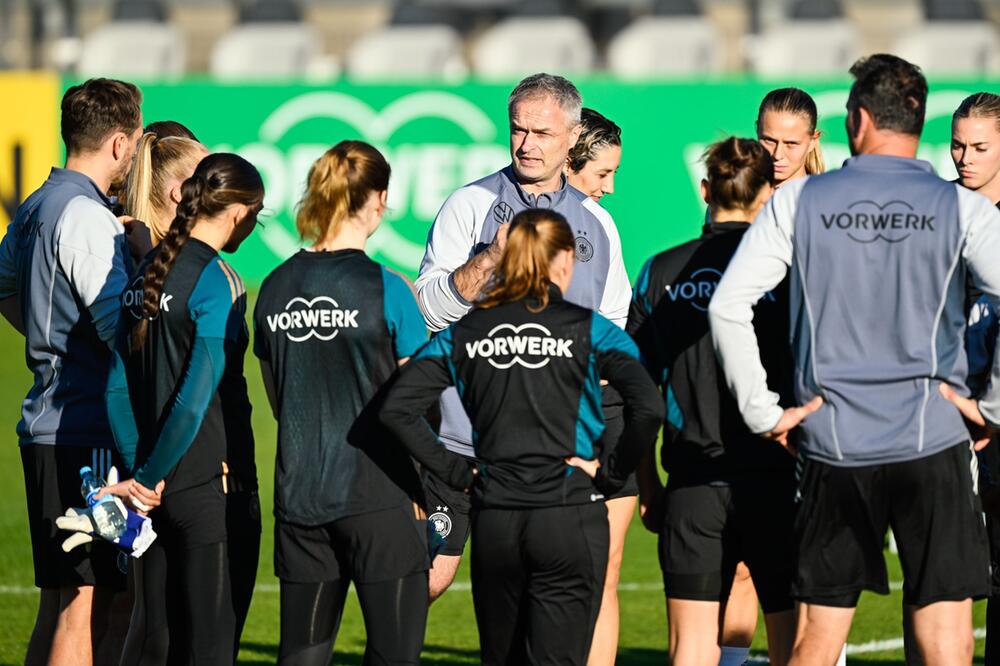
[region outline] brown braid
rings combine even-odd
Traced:
[[[157,254],[144,272],[143,287],[142,318],[132,330],[132,349],[140,349],[148,334],[149,322],[158,316],[164,283],[177,257],[198,221],[213,217],[232,204],[243,204],[249,207],[257,206],[262,202],[264,193],[263,184],[259,173],[253,165],[235,154],[220,153],[206,156],[198,165],[193,175],[181,185],[182,200],[177,207],[176,216],[159,247]]]

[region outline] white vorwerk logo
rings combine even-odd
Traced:
[[[132,281],[132,282],[122,293],[122,302],[124,306],[137,321],[143,318],[144,288],[144,276],[140,275]],[[161,293],[160,302],[160,311],[165,312],[170,312],[170,302],[174,296],[165,293]]]
[[[336,337],[342,328],[358,328],[357,318],[359,310],[341,309],[336,301],[326,296],[319,296],[310,300],[300,297],[296,297],[290,300],[283,311],[266,317],[268,326],[272,332],[283,331],[291,342],[302,342],[314,337],[322,341],[329,341]]]
[[[688,280],[666,286],[667,295],[673,302],[686,301],[693,307],[702,312],[707,312],[710,301],[722,277],[722,273],[715,268],[703,268],[693,272]],[[762,299],[772,302],[777,302],[773,292],[766,292]]]
[[[517,364],[529,369],[537,369],[547,365],[553,357],[572,358],[571,345],[572,339],[554,338],[546,327],[535,323],[525,323],[520,326],[504,323],[493,328],[485,338],[466,343],[466,350],[470,359],[478,357],[486,358],[490,364],[499,369],[507,369]],[[536,331],[542,335],[521,335],[524,330]]]

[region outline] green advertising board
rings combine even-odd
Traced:
[[[391,163],[390,212],[369,245],[373,257],[415,276],[429,227],[445,198],[455,189],[508,163],[506,100],[510,85],[467,84],[459,86],[379,86],[342,83],[324,87],[297,85],[228,86],[206,80],[143,86],[146,121],[175,119],[186,123],[212,151],[236,151],[261,169],[267,186],[266,206],[273,214],[232,260],[248,282],[256,283],[300,245],[292,222],[310,164],[328,147],[346,138],[366,139],[384,151]],[[579,82],[585,103],[607,115],[623,128],[623,158],[614,193],[602,201],[619,226],[628,271],[633,277],[647,256],[697,235],[704,218],[704,204],[699,200],[697,184],[703,172],[698,159],[707,144],[731,134],[752,136],[758,102],[774,85],[753,81],[635,85],[603,80]],[[942,176],[954,177],[949,151],[951,113],[968,93],[990,87],[982,83],[942,85],[933,81],[921,157],[932,162]],[[827,167],[837,167],[849,154],[844,129],[844,107],[849,83],[845,81],[800,85],[814,95],[819,109]]]

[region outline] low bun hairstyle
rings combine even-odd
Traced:
[[[560,213],[547,209],[527,209],[515,215],[511,221],[505,249],[495,273],[493,283],[477,307],[490,308],[505,303],[528,298],[536,300],[539,304],[537,311],[544,309],[548,305],[551,264],[558,253],[565,250],[575,250],[575,239],[567,220]]]
[[[296,226],[302,239],[316,243],[336,231],[346,218],[358,211],[364,206],[372,192],[387,191],[391,172],[390,167],[384,156],[370,144],[361,141],[344,140],[326,151],[310,168],[305,192],[297,207]]]
[[[747,138],[730,137],[709,146],[704,153],[703,158],[707,173],[706,177],[709,205],[715,208],[730,210],[750,210],[763,188],[774,183],[774,171],[773,160],[767,150],[755,140]]]
[[[207,156],[199,162],[193,175],[182,183],[181,190],[182,199],[177,208],[176,215],[158,248],[157,253],[144,272],[143,287],[142,317],[132,330],[132,347],[137,350],[144,344],[148,330],[148,322],[158,316],[164,283],[181,249],[188,239],[197,221],[217,215],[233,204],[241,204],[253,208],[263,203],[264,193],[263,181],[257,169],[242,157],[229,153],[215,153]]]

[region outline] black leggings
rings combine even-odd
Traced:
[[[236,623],[230,581],[228,548],[225,539],[225,497],[214,482],[168,495],[152,515],[158,537],[142,557],[133,561],[135,600],[132,617],[121,662],[121,666],[161,666],[193,663],[202,666],[232,666],[234,659],[233,637]]]
[[[259,558],[261,538],[261,522],[258,492],[231,492],[226,497],[226,517],[228,540],[228,552],[233,605],[235,616],[234,657],[238,654],[240,640],[251,602],[256,580]]]
[[[418,572],[405,577],[387,581],[355,584],[365,622],[367,642],[363,663],[367,666],[418,664],[424,638],[428,604],[428,580],[426,572]],[[350,581],[343,579],[317,583],[296,583],[280,581],[281,632],[278,663],[282,666],[326,666],[329,662],[343,612]]]

